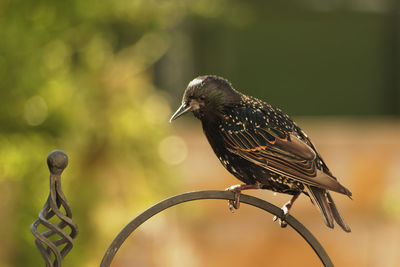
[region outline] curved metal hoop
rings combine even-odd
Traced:
[[[217,199],[234,200],[234,193],[227,191],[220,191],[210,190],[208,191],[200,191],[190,192],[174,196],[164,200],[151,207],[139,215],[124,227],[124,228],[116,237],[112,242],[106,252],[99,267],[109,267],[118,250],[121,246],[134,230],[153,216],[172,206],[185,202],[203,199]],[[288,215],[285,220],[285,221],[301,235],[313,249],[320,259],[324,266],[334,266],[323,247],[305,226],[292,216]],[[242,194],[240,200],[241,203],[245,203],[257,207],[281,218],[283,215],[283,211],[279,208],[268,202],[252,196]]]

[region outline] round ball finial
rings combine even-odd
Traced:
[[[60,150],[54,150],[49,154],[47,158],[47,162],[50,172],[54,174],[61,174],[62,171],[67,167],[68,163],[68,157],[65,152],[64,152]]]

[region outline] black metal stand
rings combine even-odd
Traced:
[[[171,207],[185,202],[203,199],[217,199],[234,200],[234,193],[227,191],[218,191],[211,190],[207,191],[198,191],[181,194],[164,200],[146,210],[130,222],[125,227],[116,237],[112,242],[105,254],[99,267],[109,267],[118,250],[124,242],[131,234],[137,228],[153,216]],[[313,249],[320,259],[324,266],[333,266],[332,262],[324,249],[321,245],[308,229],[291,215],[288,215],[285,220],[293,228],[302,236]],[[257,207],[281,218],[283,215],[283,211],[279,208],[268,202],[252,196],[242,194],[239,202],[248,204]]]
[[[41,254],[47,267],[61,267],[63,259],[72,248],[74,239],[78,233],[78,227],[72,219],[72,211],[63,193],[61,186],[61,174],[68,164],[68,156],[62,151],[56,151],[49,154],[47,161],[50,172],[50,193],[47,201],[39,214],[39,218],[31,224],[31,231],[36,238],[35,243]],[[185,202],[203,199],[215,199],[234,200],[234,193],[230,191],[199,191],[180,194],[164,200],[146,210],[126,225],[124,229],[114,239],[103,257],[100,267],[109,267],[118,250],[121,246],[134,230],[153,216],[171,207]],[[332,262],[322,246],[306,227],[289,214],[284,220],[301,235],[313,249],[325,266],[333,266]],[[279,208],[268,202],[252,196],[242,194],[240,198],[240,202],[254,206],[266,211],[282,219],[283,217],[283,211]],[[40,225],[44,226],[47,230],[40,233],[38,229]]]

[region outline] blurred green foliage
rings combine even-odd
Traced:
[[[387,84],[385,73],[380,70],[386,59],[383,54],[386,22],[382,13],[349,11],[339,6],[332,12],[312,7],[313,1],[294,1],[290,2],[209,0],[191,1],[177,0],[49,1],[20,1],[2,0],[0,4],[0,189],[0,237],[0,266],[32,266],[41,263],[40,253],[35,248],[29,226],[36,218],[47,197],[48,172],[45,167],[45,156],[54,149],[62,149],[70,156],[70,162],[63,176],[64,190],[73,208],[74,219],[81,229],[75,247],[65,260],[65,266],[97,266],[109,242],[127,221],[144,208],[165,196],[178,184],[172,165],[181,159],[170,160],[169,152],[181,155],[185,145],[168,131],[167,121],[170,114],[169,96],[162,88],[173,94],[173,105],[177,104],[181,94],[188,81],[197,75],[211,73],[227,77],[242,91],[268,100],[293,114],[384,114],[388,92],[383,89]],[[175,147],[183,147],[176,151],[169,151]]]
[[[48,173],[45,162],[47,154],[54,149],[63,149],[69,156],[70,162],[63,176],[64,191],[72,206],[74,218],[80,230],[73,252],[65,258],[65,266],[97,266],[111,239],[131,217],[170,191],[176,183],[171,166],[161,159],[158,152],[160,142],[169,135],[167,124],[170,111],[167,96],[153,85],[152,66],[167,51],[169,44],[168,29],[177,23],[176,6],[162,1],[20,1],[1,1],[0,6],[0,84],[1,88],[0,121],[0,180],[1,208],[0,233],[2,240],[0,247],[0,266],[42,266],[42,259],[35,247],[29,226],[36,218],[48,194]]]

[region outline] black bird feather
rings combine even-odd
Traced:
[[[308,137],[296,124],[291,118],[280,110],[256,98],[247,96],[235,90],[228,81],[220,77],[209,75],[198,77],[189,83],[183,96],[182,105],[172,117],[171,121],[190,110],[201,121],[204,132],[210,144],[221,163],[232,174],[247,185],[259,184],[261,188],[297,196],[300,193],[304,193],[310,197],[323,215],[326,224],[329,228],[334,228],[333,219],[347,232],[351,231],[340,215],[328,190],[334,191],[351,197],[351,192],[339,183],[332,174]]]

